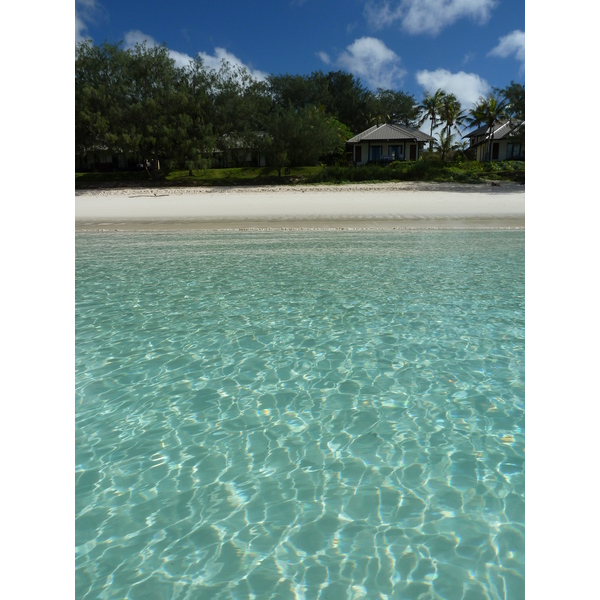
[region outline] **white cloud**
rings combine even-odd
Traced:
[[[91,38],[88,33],[88,24],[93,23],[98,16],[102,11],[100,5],[96,4],[96,0],[76,0],[75,5],[75,41],[80,42]]]
[[[150,47],[159,45],[153,37],[138,30],[130,30],[124,35],[125,47],[127,49],[131,49],[137,44],[141,44],[146,43]]]
[[[402,2],[397,2],[397,6],[391,7],[389,0],[380,1],[374,0],[370,0],[365,4],[364,13],[371,27],[375,29],[380,29],[394,24],[403,18],[403,13]]]
[[[489,20],[491,11],[497,4],[499,0],[369,0],[365,6],[365,13],[370,25],[376,28],[380,28],[400,22],[402,29],[411,34],[427,33],[436,35],[444,28],[463,18],[469,18],[483,24]]]
[[[463,65],[465,65],[469,62],[473,60],[475,57],[475,53],[473,52],[467,52],[464,56],[462,62]]]
[[[205,65],[209,68],[219,70],[222,60],[229,62],[232,66],[246,68],[256,80],[266,80],[267,74],[259,70],[249,68],[237,57],[233,54],[222,48],[216,47],[214,56],[203,52],[198,53]],[[159,45],[153,37],[138,30],[131,30],[125,34],[125,48],[133,48],[137,42],[141,44],[145,42],[149,46],[154,46]],[[183,67],[188,65],[194,58],[187,54],[169,49],[169,56],[174,60],[177,67]]]
[[[336,61],[338,65],[365,81],[369,87],[374,88],[380,87],[390,89],[397,87],[406,73],[405,69],[400,66],[401,58],[384,44],[381,40],[369,37],[363,37],[356,40],[341,53]]]
[[[438,89],[442,89],[447,93],[453,93],[460,102],[463,109],[469,110],[475,102],[476,103],[480,96],[485,96],[492,89],[486,80],[473,73],[468,73],[461,71],[457,73],[452,73],[444,69],[439,69],[435,71],[422,70],[415,75],[417,81],[424,89],[432,94]]]
[[[75,40],[77,43],[85,40],[86,39],[90,39],[87,33],[87,26],[81,17],[77,14],[76,10],[75,21]]]
[[[152,47],[159,45],[153,37],[138,30],[130,30],[124,35],[125,47],[126,49],[130,49],[134,48],[136,44],[141,44],[146,43],[147,46]],[[175,61],[175,65],[180,68],[188,65],[194,58],[186,54],[175,51],[169,49],[168,52],[170,57]]]
[[[502,58],[506,58],[512,56],[523,63],[525,59],[525,32],[518,30],[516,30],[500,38],[498,45],[491,50],[488,54],[488,56],[497,56]]]
[[[214,50],[215,54],[211,55],[201,52],[199,54],[203,60],[205,65],[216,70],[220,67],[222,61],[225,60],[235,67],[241,67],[247,69],[256,80],[262,81],[267,78],[268,74],[262,71],[255,69],[253,69],[246,65],[237,57],[223,48],[216,47]]]
[[[321,51],[322,52],[318,52],[317,54],[325,64],[330,65],[331,63],[331,59],[329,55],[325,52]]]

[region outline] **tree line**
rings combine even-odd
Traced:
[[[94,45],[88,41],[76,45],[75,78],[75,133],[76,155],[83,158],[89,152],[102,149],[149,161],[156,177],[174,168],[194,169],[209,166],[214,152],[256,147],[280,173],[282,167],[316,164],[318,160],[330,164],[344,160],[345,141],[378,122],[417,127],[431,117],[431,130],[443,126],[439,141],[450,148],[455,130],[469,119],[473,123],[489,121],[490,113],[482,109],[490,99],[484,99],[467,114],[455,97],[440,90],[418,102],[412,95],[399,91],[380,89],[374,92],[365,88],[357,78],[343,71],[315,72],[309,75],[269,75],[265,81],[255,80],[247,69],[223,61],[218,69],[209,68],[198,55],[183,67],[177,67],[165,46],[136,45],[133,49],[123,49],[121,44]],[[524,88],[517,83],[504,90],[495,90],[491,96],[497,99],[496,117],[520,115],[518,104],[522,99],[524,119]]]

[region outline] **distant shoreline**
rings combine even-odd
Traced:
[[[384,182],[371,184],[328,185],[176,188],[134,188],[77,190],[75,196],[75,225],[77,231],[225,229],[229,230],[338,229],[488,229],[525,228],[525,185],[503,182],[498,185],[416,182]]]

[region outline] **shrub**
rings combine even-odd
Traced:
[[[429,161],[440,162],[441,160],[441,155],[438,153],[428,152],[424,152],[419,156],[420,160],[425,161]]]

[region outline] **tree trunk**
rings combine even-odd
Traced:
[[[488,146],[488,162],[491,162],[492,160],[492,149],[494,136],[493,135],[493,124],[492,126],[492,130],[490,134],[490,138]]]
[[[152,166],[152,170],[153,178],[156,182],[159,178],[160,165],[157,153],[155,149],[153,162]]]
[[[433,119],[431,119],[430,136],[431,137],[433,137]],[[433,140],[430,140],[430,147],[429,149],[430,155],[433,151]]]

